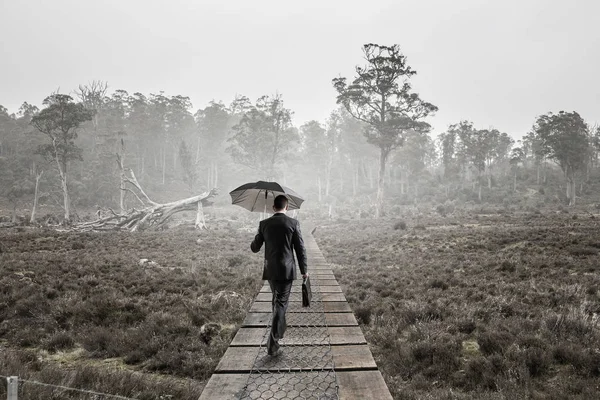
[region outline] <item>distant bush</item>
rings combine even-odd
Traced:
[[[360,307],[356,307],[354,312],[357,320],[360,323],[366,325],[370,324],[371,320],[372,311],[371,307],[365,306],[358,306]]]
[[[501,271],[505,272],[509,272],[511,273],[516,271],[516,266],[513,262],[506,260],[504,260],[498,269]]]
[[[460,333],[467,334],[471,334],[476,328],[476,323],[471,319],[462,319],[457,322],[457,326]]]
[[[497,390],[497,386],[496,382],[498,377],[498,373],[503,372],[504,367],[502,364],[494,363],[489,359],[481,356],[468,360],[463,376],[458,376],[457,386],[462,386],[469,390],[474,390],[478,388],[486,390]]]
[[[439,204],[436,208],[436,212],[442,216],[444,216],[444,218],[447,214],[446,210],[444,206],[444,205]]]
[[[549,370],[551,364],[549,355],[543,350],[538,348],[530,348],[525,350],[525,365],[527,366],[530,376],[535,377],[541,376]]]
[[[59,350],[72,349],[75,345],[75,341],[69,332],[58,332],[53,335],[45,346],[46,349],[51,352],[55,352]]]
[[[507,349],[514,341],[514,337],[506,332],[497,332],[492,331],[486,332],[480,334],[477,339],[482,353],[487,354],[491,354],[498,353],[503,354]]]
[[[403,220],[399,221],[394,224],[394,230],[405,230],[407,229],[407,225],[405,221]]]
[[[233,268],[242,265],[246,258],[240,255],[236,255],[228,258],[228,267],[231,268]]]
[[[576,246],[577,247],[573,247],[569,248],[569,252],[571,255],[578,256],[584,256],[597,255],[599,251],[597,248],[592,247]]]
[[[71,248],[74,250],[78,250],[85,249],[85,245],[84,243],[80,241],[77,241],[72,243]]]
[[[448,289],[449,286],[447,282],[443,280],[439,279],[436,279],[429,282],[429,287],[437,289],[441,289],[444,290]]]

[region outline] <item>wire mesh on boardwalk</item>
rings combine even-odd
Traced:
[[[318,286],[313,284],[313,295],[311,308],[289,309],[286,318],[289,324],[297,328],[288,330],[284,338],[280,340],[282,354],[277,357],[268,356],[265,344],[271,329],[270,323],[271,318],[263,336],[260,347],[245,385],[238,397],[241,400],[338,400],[338,386],[329,335],[325,317],[321,294]],[[294,300],[298,293],[292,293],[289,304],[295,304]]]

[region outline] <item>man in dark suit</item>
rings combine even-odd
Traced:
[[[286,196],[280,195],[274,199],[273,216],[260,222],[258,232],[251,244],[251,250],[256,254],[265,242],[265,259],[262,279],[268,281],[272,291],[273,318],[271,331],[267,344],[268,354],[274,356],[281,354],[278,341],[283,338],[286,328],[286,321],[285,316],[293,281],[296,277],[296,263],[294,257],[294,250],[298,261],[298,265],[303,278],[307,278],[307,258],[299,223],[296,219],[287,216],[288,200]]]

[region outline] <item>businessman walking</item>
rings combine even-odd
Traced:
[[[298,261],[298,265],[303,278],[308,277],[306,253],[299,223],[296,219],[287,216],[288,200],[286,196],[280,195],[274,199],[273,216],[260,222],[258,232],[251,244],[251,250],[255,253],[259,252],[264,242],[265,245],[265,257],[263,273],[263,280],[268,280],[272,293],[273,318],[270,334],[267,343],[267,353],[272,356],[277,356],[281,354],[279,339],[283,338],[286,328],[286,320],[285,316],[293,281],[297,276],[294,250]]]

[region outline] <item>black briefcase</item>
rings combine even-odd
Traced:
[[[308,276],[303,280],[302,287],[302,306],[305,307],[310,307],[310,303],[312,298],[312,293],[311,289],[310,280]]]

